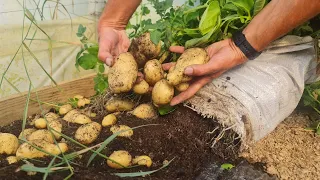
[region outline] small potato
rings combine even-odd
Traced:
[[[85,105],[90,104],[91,100],[90,102],[90,99],[84,98],[85,104],[87,104]]]
[[[62,135],[58,134],[62,132],[62,125],[60,121],[61,120],[55,120],[50,122],[49,121],[48,127],[49,127],[55,130],[55,131],[52,130],[53,135],[54,135],[56,140],[58,140],[62,137],[60,136]]]
[[[69,104],[68,104],[61,106],[59,109],[59,114],[64,115],[73,109],[71,105]]]
[[[72,98],[76,99],[80,100],[78,99],[83,99],[85,97],[81,95],[76,95]]]
[[[144,69],[144,76],[145,80],[150,86],[154,86],[157,82],[164,78],[164,72],[160,63],[157,59],[152,59],[154,60],[150,60],[145,64]]]
[[[25,139],[29,139],[28,138],[33,132],[37,131],[37,129],[31,128],[26,128],[28,129],[24,129],[20,134],[18,138],[21,139],[23,139],[23,136]]]
[[[165,79],[161,79],[163,80],[158,81],[153,88],[152,93],[152,99],[153,103],[157,106],[164,105],[169,104],[174,95],[174,90],[173,86],[169,85],[167,81]]]
[[[82,124],[84,124],[92,122],[90,118],[83,114],[82,114],[77,110],[72,110],[68,112],[63,118],[63,120],[73,123]]]
[[[132,88],[134,84],[136,81],[138,73],[138,67],[136,62],[134,58],[131,53],[127,52],[125,53],[121,53],[118,57],[113,66],[109,69],[108,76],[108,81],[110,90],[114,93],[118,93],[129,92]]]
[[[101,125],[99,123],[95,122],[91,122],[91,123],[86,124],[79,127],[75,133],[75,139],[79,141],[80,143],[85,144],[89,144],[95,141],[98,137],[101,131]]]
[[[183,82],[182,80],[185,78],[184,71],[188,66],[198,64],[204,64],[208,62],[209,61],[209,57],[207,53],[204,49],[200,48],[191,48],[184,51],[177,61],[177,62],[173,69],[169,71],[166,78],[169,84],[175,86]],[[189,79],[191,79],[190,76]]]
[[[13,164],[18,162],[18,158],[15,156],[9,156],[5,159],[8,161],[8,164]]]
[[[27,139],[28,141],[39,140],[45,141],[49,143],[54,143],[54,138],[50,132],[50,131],[43,129],[39,130],[37,130],[29,135]]]
[[[175,86],[175,87],[178,91],[182,92],[188,89],[189,87],[189,83],[185,82],[183,83],[181,83]]]
[[[152,161],[150,157],[145,155],[141,155],[143,156],[137,156],[132,160],[132,164],[144,165],[148,167],[151,167],[152,163]]]
[[[110,112],[129,111],[132,110],[134,107],[134,103],[131,101],[124,99],[117,98],[113,98],[109,100],[108,101],[105,106],[107,111]]]
[[[105,116],[102,122],[102,126],[104,127],[114,125],[116,123],[117,119],[115,115],[113,114],[107,114],[109,115]]]
[[[132,157],[129,153],[129,152],[122,150],[117,150],[119,151],[114,151],[109,157],[111,160],[107,160],[107,165],[112,168],[117,169],[121,169],[125,167],[127,167],[131,165]],[[115,163],[116,161],[118,163]],[[111,161],[112,159],[113,161]],[[114,160],[115,162],[113,162]]]
[[[138,118],[143,119],[153,119],[158,117],[158,115],[154,108],[151,104],[140,104],[139,106],[135,108],[132,112],[132,114]]]
[[[44,153],[47,152],[51,154],[58,155],[67,151],[68,149],[68,147],[66,143],[58,143],[58,145],[52,144],[42,140],[31,140],[33,141],[26,142],[20,145],[16,153],[16,157],[19,159],[26,158],[30,159],[34,158],[38,158],[46,156],[50,155],[46,153]],[[43,152],[32,146],[35,146],[42,149],[46,152]]]
[[[127,137],[130,138],[133,134],[133,130],[128,126],[124,125],[115,125],[111,127],[110,130],[113,134],[114,134],[120,131],[125,131],[121,133],[117,136],[123,137]]]
[[[77,103],[77,107],[80,108],[85,106],[86,104],[86,103],[85,99],[79,99]]]
[[[17,149],[19,145],[19,143],[18,139],[15,135],[8,133],[0,133],[0,154],[5,154],[9,155],[11,154],[15,154]]]
[[[44,118],[49,122],[56,119],[57,119],[61,117],[57,114],[50,112],[46,114]]]
[[[142,81],[134,85],[133,89],[134,93],[139,94],[144,94],[148,93],[149,89],[149,84],[144,80],[142,80]]]
[[[47,123],[45,119],[43,118],[38,118],[40,119],[36,119],[34,123],[35,127],[39,129],[43,129],[47,127]]]

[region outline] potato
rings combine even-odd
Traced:
[[[34,123],[35,127],[39,129],[43,129],[47,127],[47,123],[45,119],[43,118],[38,118],[40,119],[36,119]]]
[[[102,126],[104,127],[114,125],[116,123],[117,119],[115,115],[113,114],[107,114],[109,115],[105,116],[102,122]]]
[[[83,114],[82,114],[77,110],[72,110],[68,112],[63,118],[63,120],[73,123],[82,124],[84,124],[92,122],[90,118]]]
[[[164,72],[160,63],[157,59],[152,59],[154,60],[150,60],[145,64],[144,69],[144,76],[145,80],[150,86],[154,86],[158,81],[164,78]]]
[[[151,104],[140,104],[139,106],[135,108],[132,112],[132,114],[138,118],[143,119],[150,119],[157,118],[158,115],[154,108]]]
[[[28,129],[24,129],[20,134],[18,138],[21,139],[23,138],[23,135],[25,139],[28,139],[29,135],[30,135],[34,132],[38,130],[37,129],[31,128],[26,128]]]
[[[50,122],[49,121],[48,127],[49,127],[55,130],[55,131],[52,130],[53,135],[54,135],[56,140],[58,140],[62,137],[60,136],[62,135],[58,134],[62,132],[62,125],[60,121],[61,120],[55,120]]]
[[[50,112],[46,114],[44,118],[49,122],[56,119],[60,118],[60,116],[59,115],[52,112]]]
[[[114,112],[125,111],[129,111],[133,109],[134,107],[134,103],[131,101],[124,99],[117,98],[113,98],[109,100],[108,100],[105,106],[106,110],[109,112]]]
[[[169,85],[167,81],[165,79],[161,79],[163,80],[158,81],[153,88],[152,93],[152,99],[153,103],[157,106],[164,105],[168,104],[170,102],[174,95],[174,90],[173,86]]]
[[[200,48],[191,48],[186,50],[185,50],[182,55],[181,55],[177,61],[177,62],[173,69],[167,74],[167,78],[166,78],[169,84],[174,86],[179,84],[183,82],[182,81],[185,75],[184,76],[184,71],[188,66],[198,64],[204,64],[208,62],[209,61],[209,57],[207,53],[204,49]]]
[[[65,104],[67,105],[62,105],[59,109],[59,114],[64,115],[73,109],[71,105],[69,104]]]
[[[8,133],[0,133],[0,154],[5,154],[9,155],[11,154],[15,154],[16,151],[19,145],[19,143],[18,139],[15,135]]]
[[[181,83],[175,86],[175,87],[178,91],[182,92],[188,89],[189,87],[189,83],[185,82]]]
[[[144,80],[142,80],[142,81],[134,85],[133,89],[134,93],[139,94],[144,94],[148,93],[149,89],[149,84]]]
[[[85,97],[81,95],[76,95],[72,98],[76,99],[80,100],[78,99],[83,99]]]
[[[161,49],[161,45],[160,41],[156,46],[151,40],[150,37],[150,33],[147,32],[147,33],[142,34],[140,37],[133,39],[131,45],[129,49],[129,52],[131,52],[138,64],[139,68],[143,68],[145,64],[148,60],[156,58],[159,56]]]
[[[123,137],[127,137],[130,138],[133,134],[133,130],[128,126],[124,125],[115,125],[111,127],[110,130],[113,134],[114,134],[120,131],[125,131],[121,133],[117,136]]]
[[[47,141],[49,143],[54,143],[54,138],[50,132],[50,131],[43,129],[39,130],[37,130],[29,135],[27,139],[28,141],[39,140]]]
[[[75,139],[79,141],[80,143],[85,144],[89,144],[95,141],[98,137],[101,131],[101,125],[99,123],[95,122],[91,122],[91,123],[86,124],[79,127],[75,133]]]
[[[134,58],[131,53],[127,52],[128,53],[121,53],[118,57],[113,66],[109,69],[108,76],[108,81],[110,90],[114,93],[118,93],[129,92],[132,88],[135,82],[136,82],[138,71],[138,67],[136,62]]]
[[[110,160],[107,160],[107,165],[112,168],[117,169],[121,169],[125,167],[127,167],[131,165],[132,157],[129,153],[129,152],[122,150],[117,150],[119,151],[114,151],[109,157]],[[116,163],[112,162],[111,160],[118,162]],[[120,164],[122,165],[119,165]]]
[[[8,161],[8,164],[13,164],[18,162],[18,158],[15,156],[9,156],[5,159]]]
[[[137,156],[132,160],[132,164],[144,165],[148,167],[151,167],[152,163],[152,161],[150,157],[145,155],[141,155],[143,156]]]
[[[20,145],[16,152],[16,156],[18,159],[27,158],[31,159],[34,158],[38,158],[50,155],[46,153],[38,150],[37,148],[33,147],[34,146],[35,146],[51,154],[58,155],[62,152],[63,153],[67,151],[68,149],[68,147],[66,143],[58,143],[58,145],[49,143],[45,141],[41,140],[37,139],[39,140],[34,140],[27,142],[24,143]]]
[[[86,103],[84,99],[79,99],[77,103],[77,107],[80,108],[85,106],[86,104]]]

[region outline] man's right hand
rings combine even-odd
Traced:
[[[104,26],[100,27],[98,32],[99,34],[99,48],[98,57],[101,61],[105,62],[108,66],[112,66],[117,55],[124,52],[127,52],[130,44],[130,40],[126,34],[125,30],[117,30],[111,27],[102,27]]]

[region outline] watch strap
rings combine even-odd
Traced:
[[[239,48],[249,60],[252,60],[259,56],[262,53],[257,51],[256,51],[247,40],[245,36],[242,32],[243,31],[237,31],[237,32],[233,34],[232,39],[236,46],[239,47]]]

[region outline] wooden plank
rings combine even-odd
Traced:
[[[43,102],[53,103],[56,102],[66,102],[68,98],[72,97],[75,95],[79,94],[87,97],[91,96],[95,94],[94,88],[94,80],[93,82],[94,75],[90,75],[85,77],[70,81],[59,83],[60,90],[56,87],[48,86],[38,89],[38,96],[40,101]],[[24,111],[27,96],[29,92],[25,92],[18,95],[10,96],[0,100],[0,126],[6,125],[16,120],[22,119]],[[28,111],[28,116],[41,112],[38,102],[30,101]],[[37,98],[35,92],[32,92],[30,98],[36,100]],[[45,105],[42,105],[43,108],[49,108]]]

